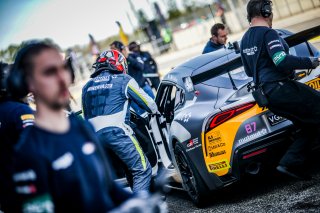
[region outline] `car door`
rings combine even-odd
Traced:
[[[153,135],[158,147],[160,157],[163,163],[166,168],[171,165],[171,158],[169,154],[169,131],[171,123],[174,119],[175,111],[181,103],[181,99],[183,90],[175,85],[171,83],[167,82],[162,82],[159,87],[157,96],[155,101],[156,101],[160,115],[154,116],[150,121],[150,125],[152,129]]]

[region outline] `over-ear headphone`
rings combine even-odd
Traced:
[[[260,15],[265,18],[270,17],[272,13],[272,1],[270,0],[261,0],[263,1],[255,0],[250,0],[247,6],[247,13],[248,11],[247,18],[248,22],[250,23],[252,18],[255,16],[260,16]],[[257,9],[258,11],[259,9],[259,15],[258,13]]]
[[[8,77],[7,82],[8,91],[11,96],[15,98],[22,98],[26,96],[29,92],[29,90],[26,78],[26,73],[22,66],[22,63],[26,56],[29,51],[34,48],[39,46],[46,45],[46,43],[42,41],[34,40],[27,42],[18,52],[17,52],[13,66],[11,72],[10,72]]]
[[[272,13],[272,1],[270,0],[264,0],[261,7],[260,12],[263,17],[266,18],[270,17]]]

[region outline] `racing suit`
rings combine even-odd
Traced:
[[[318,58],[300,57],[289,55],[289,48],[286,42],[279,36],[275,30],[262,26],[256,26],[249,29],[242,38],[241,45],[241,54],[244,67],[247,74],[255,79],[258,75],[259,81],[268,99],[269,103],[268,108],[274,113],[290,120],[301,129],[296,136],[294,141],[280,161],[279,165],[289,168],[302,168],[307,156],[313,141],[315,141],[317,136],[317,129],[320,123],[320,93],[302,83],[292,80],[295,74],[294,69],[311,69],[315,68],[319,65]]]
[[[149,190],[151,178],[151,167],[129,125],[130,113],[130,105],[132,101],[137,103],[142,108],[151,113],[157,113],[157,107],[155,103],[139,86],[135,80],[126,74],[113,74],[104,69],[101,73],[89,81],[84,87],[82,91],[83,116],[92,123],[99,137],[100,141],[107,148],[111,149],[127,166],[133,177],[133,191],[136,192],[140,190]]]
[[[143,75],[144,69],[144,63],[142,59],[138,54],[134,53],[130,53],[127,59],[128,65],[128,74],[135,79],[138,84],[144,91],[147,94],[153,99],[154,99],[154,95],[150,86],[146,79]],[[142,114],[146,111],[142,108],[140,107],[139,106],[137,103],[133,102],[131,106],[140,116]]]
[[[63,212],[104,213],[114,209],[125,201],[131,198],[133,195],[124,190],[113,181],[113,171],[109,165],[95,135],[93,128],[85,121],[71,114],[68,119],[70,124],[69,130],[63,133],[57,133],[46,130],[36,126],[31,127],[25,130],[16,148],[15,172],[12,177],[17,195],[21,212],[29,213],[40,212]]]
[[[0,101],[0,205],[1,203],[0,209],[6,212],[14,212],[15,205],[14,192],[14,186],[11,178],[13,171],[13,153],[14,147],[18,141],[19,137],[21,133],[25,128],[34,125],[34,118],[33,111],[27,104],[17,101],[13,101],[9,99],[4,100]]]

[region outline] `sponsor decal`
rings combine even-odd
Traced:
[[[191,151],[199,147],[201,147],[201,144],[198,144],[193,147],[188,149],[186,149],[186,153],[187,152]]]
[[[256,122],[251,122],[250,124],[246,124],[245,127],[246,133],[249,134],[250,134],[256,131]]]
[[[243,52],[244,54],[249,55],[254,55],[257,51],[258,50],[257,46],[255,46],[253,47],[244,49]]]
[[[272,45],[270,48],[270,50],[271,50],[276,47],[282,47],[282,45],[280,44],[274,44],[276,45]]]
[[[274,43],[281,43],[280,40],[273,40],[268,43],[269,46]]]
[[[305,83],[307,85],[314,89],[318,90],[319,88],[320,90],[320,78],[315,78],[317,79],[314,79]]]
[[[213,131],[215,132],[211,132],[209,135],[208,133],[207,140],[209,143],[209,144],[220,143],[222,142],[221,134],[220,131]]]
[[[95,150],[95,145],[91,142],[87,142],[83,145],[82,150],[82,151],[85,155],[89,155],[92,154]]]
[[[92,80],[96,83],[103,82],[105,81],[109,81],[110,80],[110,76],[97,76],[99,77],[96,77]]]
[[[28,115],[22,115],[21,117],[22,123],[22,127],[24,128],[28,126],[34,125],[34,115],[30,114],[26,114]]]
[[[35,118],[33,114],[23,114],[25,115],[21,115],[20,119],[21,117],[21,120],[34,120]]]
[[[210,159],[211,158],[221,155],[226,154],[226,151],[224,150],[216,152],[210,152],[209,154]]]
[[[103,84],[101,85],[93,86],[89,87],[87,91],[93,91],[103,89],[109,89],[113,87],[113,84]]]
[[[230,167],[230,166],[227,160],[225,159],[223,160],[208,164],[208,168],[210,172],[216,172],[222,170],[229,169]]]
[[[19,194],[35,194],[37,191],[36,186],[32,184],[31,185],[23,186],[17,186],[16,188],[16,192]]]
[[[45,195],[34,197],[36,198],[31,199],[24,203],[22,207],[23,211],[23,212],[30,213],[40,212],[53,213],[54,211],[54,205],[52,201],[51,197],[49,194],[45,194]]]
[[[177,119],[185,123],[187,123],[191,117],[192,116],[191,112],[184,114],[179,118]]]
[[[189,148],[197,144],[198,144],[198,138],[196,138],[189,140],[189,142],[187,143],[187,147]]]
[[[275,65],[277,65],[285,59],[286,55],[287,54],[283,51],[281,51],[276,53],[275,53],[272,58],[273,58],[273,61]]]
[[[265,128],[262,129],[252,134],[248,135],[245,137],[238,140],[238,146],[242,145],[257,138],[261,137],[267,134],[267,129]]]
[[[208,147],[208,151],[210,152],[214,150],[215,149],[226,146],[226,143],[218,143],[218,144],[206,146]]]
[[[273,126],[278,124],[282,122],[288,120],[280,116],[273,114],[267,117],[267,118],[270,125]]]
[[[29,169],[31,170],[24,171],[17,173],[16,172],[13,176],[13,180],[16,182],[28,181],[32,181],[36,179],[36,177],[37,177],[35,172],[33,171],[35,170]]]
[[[58,170],[65,169],[71,166],[73,162],[74,158],[72,154],[69,152],[66,153],[57,159],[52,163],[52,166],[54,170]]]
[[[191,151],[199,147],[201,147],[201,144],[199,144],[199,139],[197,138],[196,138],[189,140],[189,142],[187,144],[188,149],[186,149],[187,152]]]

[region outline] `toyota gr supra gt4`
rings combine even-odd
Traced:
[[[245,74],[238,49],[230,47],[196,57],[172,69],[163,79],[158,89],[155,101],[156,101],[161,115],[154,115],[147,121],[132,113],[132,120],[137,137],[153,168],[153,175],[161,169],[166,170],[170,179],[169,186],[174,187],[181,187],[187,192],[193,202],[199,206],[207,196],[208,192],[220,189],[238,181],[247,173],[256,175],[263,168],[277,163],[290,143],[290,138],[296,130],[290,121],[274,114],[266,108],[259,107],[248,90],[248,85],[253,80]],[[291,55],[314,57],[319,51],[307,41],[316,36],[320,35],[320,25],[313,28],[294,34],[284,30],[277,31],[289,43]],[[316,89],[320,89],[320,69],[311,70],[296,70],[296,79]]]

